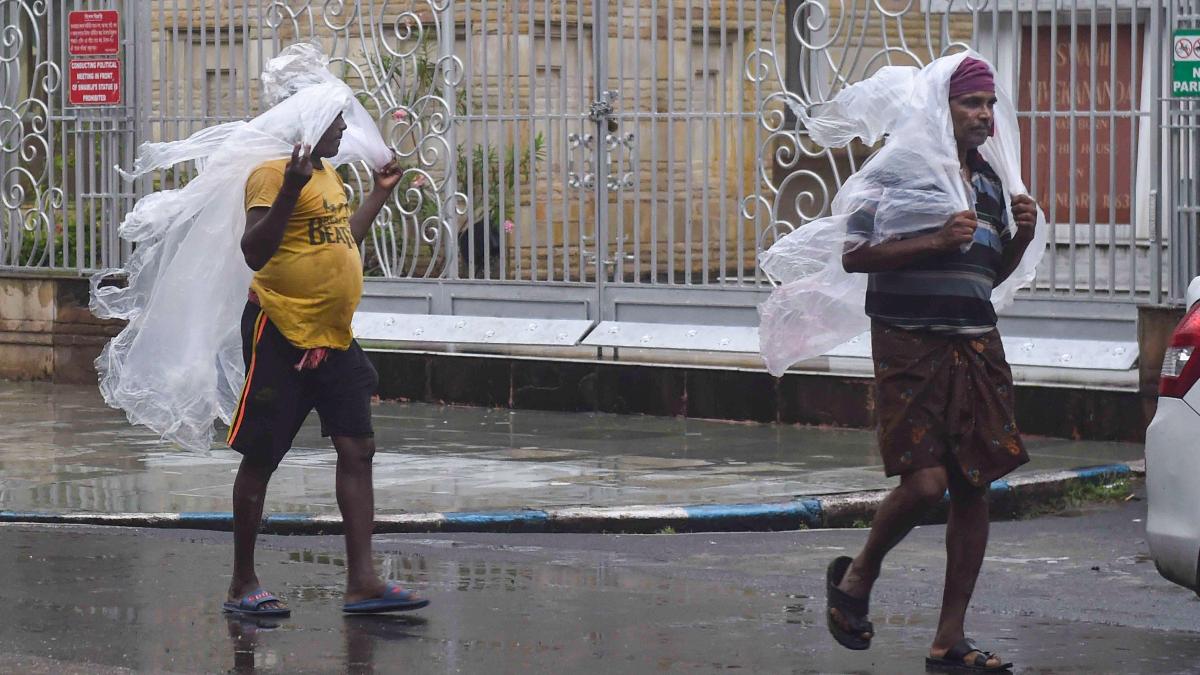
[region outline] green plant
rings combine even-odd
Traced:
[[[1076,511],[1090,505],[1124,501],[1133,497],[1133,484],[1129,479],[1109,476],[1095,481],[1085,481],[1072,483],[1058,495],[1028,504],[1018,505],[1017,516],[1026,519],[1067,511]]]
[[[1069,505],[1076,506],[1094,502],[1106,502],[1123,501],[1132,494],[1132,488],[1128,479],[1117,479],[1107,483],[1087,482],[1076,483],[1070,486],[1066,491],[1064,498]]]

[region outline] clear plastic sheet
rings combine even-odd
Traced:
[[[129,324],[105,346],[96,362],[101,392],[109,405],[125,410],[131,423],[144,425],[185,448],[201,451],[211,448],[215,419],[230,422],[244,378],[239,324],[252,274],[242,255],[239,243],[245,227],[244,186],[251,171],[264,161],[289,157],[295,143],[314,144],[340,113],[347,124],[334,165],[363,160],[376,169],[385,166],[393,156],[375,124],[348,87],[327,70],[327,59],[316,45],[301,43],[288,48],[266,65],[263,75],[265,102],[277,104],[251,121],[227,123],[201,131],[184,140],[141,145],[132,171],[121,173],[128,179],[184,162],[194,162],[198,172],[183,188],[152,193],[139,200],[121,223],[119,235],[136,246],[125,268],[103,271],[93,277],[90,308],[98,317],[124,319]],[[102,285],[105,280],[116,275],[125,276],[125,285]]]
[[[780,377],[792,364],[819,356],[870,328],[864,309],[867,275],[846,273],[841,262],[843,251],[942,226],[952,213],[974,208],[974,194],[961,176],[948,99],[950,77],[965,57],[983,58],[974,52],[967,51],[937,59],[924,67],[884,67],[865,80],[845,88],[832,101],[797,110],[799,120],[815,142],[826,147],[842,147],[857,138],[870,145],[887,136],[883,147],[857,172],[848,178],[831,203],[831,215],[801,226],[779,240],[759,257],[760,266],[777,287],[760,307],[760,351],[769,372]],[[1012,101],[997,77],[995,132],[978,150],[1004,183],[1006,205],[1013,195],[1028,192],[1021,176],[1019,129]],[[1034,239],[1014,273],[993,291],[992,302],[998,311],[1011,302],[1017,289],[1031,282],[1045,249],[1049,230],[1039,207]],[[875,225],[870,242],[847,235],[848,217],[864,207],[875,210]]]

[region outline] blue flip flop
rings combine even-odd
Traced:
[[[429,600],[418,598],[413,592],[405,590],[398,584],[394,582],[388,582],[385,592],[379,597],[343,605],[343,612],[351,614],[363,614],[413,610],[423,608],[429,604]]]
[[[245,616],[264,617],[288,617],[292,614],[290,608],[285,607],[279,608],[269,608],[263,609],[262,605],[272,602],[279,602],[279,597],[260,588],[240,598],[237,602],[227,601],[223,604],[223,611],[230,613],[234,613]]]

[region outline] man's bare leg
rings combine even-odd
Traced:
[[[944,497],[947,486],[947,471],[942,467],[932,467],[903,475],[899,486],[886,497],[874,517],[868,539],[864,547],[847,570],[838,587],[853,597],[864,598],[868,597],[880,573],[882,562],[887,553],[904,538],[926,513]],[[838,609],[830,609],[834,619],[844,627],[849,627]],[[871,634],[862,634],[864,639],[870,639]]]
[[[989,505],[987,499],[987,487],[976,487],[967,482],[960,473],[951,471],[949,484],[950,506],[946,531],[947,564],[943,600],[937,633],[930,651],[931,657],[940,658],[965,637],[965,615],[984,559],[989,533]],[[986,665],[999,666],[1002,660],[993,656]],[[974,652],[966,656],[973,661]]]
[[[347,604],[381,596],[386,591],[386,583],[377,575],[373,564],[371,539],[374,526],[374,513],[372,459],[375,452],[374,438],[362,438],[335,436],[333,442],[337,452],[336,489],[337,501],[343,518],[347,557],[347,581],[344,599]]]
[[[227,599],[234,602],[259,589],[261,585],[256,575],[254,557],[257,536],[262,516],[267,488],[274,469],[268,465],[243,458],[236,476],[233,491],[233,508],[234,554],[233,573]],[[282,602],[272,601],[261,604],[260,609],[279,609],[285,606]]]

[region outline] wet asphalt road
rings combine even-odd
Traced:
[[[760,672],[767,673],[919,673],[932,632],[943,566],[942,527],[919,528],[891,557],[872,603],[879,634],[871,651],[854,654],[835,645],[823,624],[823,567],[832,556],[858,548],[865,530],[679,535],[393,535],[376,537],[380,563],[389,576],[403,580],[434,600],[431,608],[409,616],[346,619],[340,615],[341,541],[333,537],[264,537],[260,557],[260,578],[291,603],[295,614],[275,627],[228,620],[217,610],[227,580],[228,536],[221,533],[11,525],[0,527],[0,604],[0,672],[69,673],[177,672],[540,673]],[[993,539],[967,628],[983,645],[998,650],[1023,673],[1184,673],[1200,658],[1200,603],[1194,594],[1160,579],[1145,554],[1142,501],[1077,514],[993,525]]]

